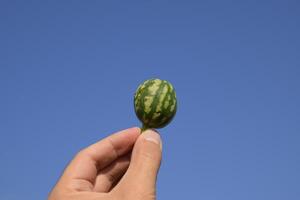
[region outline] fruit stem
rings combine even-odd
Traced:
[[[142,133],[149,128],[147,126],[143,124],[141,128],[141,133]]]

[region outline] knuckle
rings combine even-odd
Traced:
[[[83,158],[89,155],[88,154],[88,153],[86,149],[82,149],[76,153],[75,158]]]

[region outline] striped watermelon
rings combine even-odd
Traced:
[[[140,121],[143,123],[142,131],[148,128],[161,128],[165,126],[172,120],[176,113],[177,107],[176,93],[172,85],[168,81],[157,79],[149,79],[140,85],[136,91],[134,98],[134,102],[135,112]]]

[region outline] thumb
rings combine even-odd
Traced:
[[[141,190],[138,192],[146,192],[155,191],[156,179],[157,175],[160,165],[162,154],[162,144],[161,139],[158,133],[153,130],[149,129],[142,133],[138,138],[133,149],[130,165],[126,173],[121,181],[119,185],[126,188],[130,187],[134,190]]]

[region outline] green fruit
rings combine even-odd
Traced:
[[[142,131],[149,128],[161,128],[167,125],[172,120],[176,113],[177,109],[177,105],[176,94],[174,89],[172,85],[168,81],[157,79],[149,79],[140,85],[136,91],[134,98],[134,104],[135,112],[138,118],[143,124]]]

